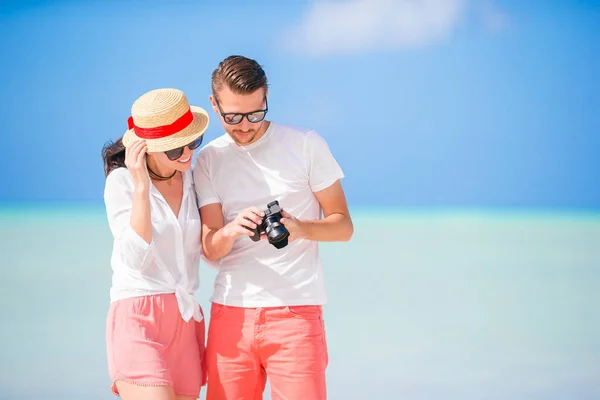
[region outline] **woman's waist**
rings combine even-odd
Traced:
[[[120,293],[126,296],[133,292],[137,295],[149,295],[165,293],[173,293],[184,288],[188,293],[193,293],[198,289],[199,283],[199,278],[198,273],[189,273],[183,276],[172,272],[156,270],[149,274],[149,271],[121,270],[113,270],[111,289],[111,293]]]

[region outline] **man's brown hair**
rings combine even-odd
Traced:
[[[214,96],[226,85],[231,91],[237,94],[250,94],[260,88],[268,89],[268,84],[266,75],[262,67],[254,60],[238,55],[232,55],[221,61],[216,69],[212,72],[212,91]]]

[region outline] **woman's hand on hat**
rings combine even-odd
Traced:
[[[136,190],[149,190],[150,182],[150,178],[145,161],[145,157],[147,150],[147,146],[144,140],[137,140],[128,147],[126,149],[125,164],[133,177]]]

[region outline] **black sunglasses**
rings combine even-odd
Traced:
[[[251,112],[247,113],[223,113],[219,103],[215,95],[215,101],[221,115],[226,123],[230,125],[234,125],[238,124],[242,121],[244,117],[251,123],[258,123],[264,119],[268,111],[268,106],[267,97],[264,98],[265,104],[265,109]]]
[[[204,136],[200,136],[200,137],[185,146],[170,150],[164,152],[169,159],[173,161],[179,159],[182,155],[186,146],[187,147],[192,151],[196,149],[201,145]]]

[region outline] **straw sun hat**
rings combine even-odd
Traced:
[[[209,120],[207,112],[202,107],[190,106],[184,93],[176,89],[157,89],[148,92],[139,97],[134,103],[131,110],[131,115],[128,120],[128,130],[124,133],[122,141],[125,147],[130,146],[134,141],[142,139],[146,141],[148,152],[162,152],[178,148],[187,145],[203,135],[208,126]]]

